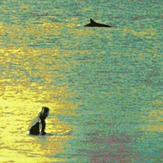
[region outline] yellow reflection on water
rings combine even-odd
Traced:
[[[39,48],[33,48],[25,46],[28,41],[30,35],[35,35],[39,36],[32,41],[34,42],[39,41],[43,35],[49,36],[54,28],[53,34],[59,33],[60,26],[52,23],[43,22],[43,23],[34,26],[27,22],[27,26],[25,28],[14,25],[9,25],[2,23],[0,25],[0,31],[5,37],[6,33],[9,40],[16,40],[20,47],[14,45],[13,43],[0,48],[1,57],[2,75],[0,79],[1,88],[0,89],[0,112],[1,116],[0,119],[1,123],[0,132],[1,133],[0,138],[1,145],[0,152],[0,162],[31,162],[66,162],[66,158],[55,157],[55,155],[66,152],[65,145],[68,149],[67,141],[74,138],[72,132],[74,127],[64,122],[57,117],[57,115],[67,115],[74,116],[77,106],[66,99],[73,97],[74,93],[68,91],[68,87],[66,82],[58,84],[56,84],[56,78],[63,78],[64,74],[57,72],[60,70],[68,70],[71,66],[65,61],[64,56],[59,54],[59,49]],[[46,121],[47,123],[46,132],[50,134],[45,136],[28,136],[27,130],[30,123],[39,112],[42,106],[48,106],[50,109],[50,114]]]
[[[62,26],[59,24],[50,22],[50,23],[43,19],[39,20],[33,20],[31,19],[27,21],[26,22],[25,26],[20,25],[16,25],[19,24],[16,18],[16,20],[12,20],[16,23],[11,25],[3,22],[0,23],[0,33],[3,38],[4,42],[5,42],[12,47],[13,47],[16,45],[22,45],[26,46],[28,44],[32,44],[30,45],[37,44],[38,41],[45,39],[52,35],[54,35],[56,36],[60,34],[62,29]],[[35,24],[32,24],[32,22],[35,22]],[[13,17],[12,19],[14,19]]]
[[[4,101],[0,104],[4,104],[4,107],[1,106],[1,115],[0,119],[1,123],[0,131],[1,133],[0,138],[1,146],[0,150],[1,156],[0,161],[11,161],[24,162],[24,160],[27,162],[47,162],[56,161],[65,162],[67,159],[58,158],[54,158],[57,154],[66,152],[64,148],[67,140],[74,139],[69,133],[73,130],[73,127],[59,120],[56,115],[53,115],[55,110],[51,107],[51,114],[54,116],[50,116],[47,120],[47,125],[46,132],[52,134],[48,136],[29,136],[27,133],[27,129],[32,119],[36,116],[40,109],[36,108],[37,105],[34,103],[24,103],[24,101],[19,101],[8,103]]]
[[[45,86],[40,86],[35,83],[31,84],[27,82],[27,86],[20,85],[12,84],[13,80],[11,79],[5,84],[6,80],[1,80],[3,88],[1,92],[0,102],[1,100],[0,110],[1,118],[0,116],[1,125],[0,129],[1,135],[0,137],[1,147],[0,151],[1,155],[1,161],[11,161],[24,162],[24,160],[27,162],[51,162],[53,161],[64,162],[67,160],[63,158],[54,158],[57,154],[65,152],[64,148],[66,141],[74,137],[68,134],[73,130],[73,127],[61,121],[57,117],[57,115],[62,114],[68,114],[72,115],[76,113],[72,111],[77,107],[71,103],[63,100],[59,98],[54,100],[53,95],[60,97],[63,95],[68,97],[69,93],[63,88],[59,88],[54,92],[50,90]],[[41,106],[46,106],[50,107],[50,116],[46,119],[47,123],[46,132],[52,134],[51,136],[30,137],[27,133],[28,126],[32,120],[37,115],[40,110]]]
[[[147,117],[144,117],[143,122],[146,122],[148,125],[147,126],[142,128],[142,130],[148,131],[163,132],[163,123],[162,125],[163,119],[163,113],[162,109],[158,109],[160,110],[155,110],[151,111]]]
[[[147,31],[146,29],[139,31],[135,31],[134,29],[130,28],[124,28],[123,31],[123,36],[128,35],[126,34],[131,34],[138,37],[143,37],[144,39],[144,37],[148,39],[149,39],[154,36],[156,35],[156,33],[155,29],[151,27],[151,29],[150,27]]]

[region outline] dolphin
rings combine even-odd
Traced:
[[[85,25],[85,27],[111,27],[111,26],[99,23],[96,22],[92,19],[90,19],[90,23]]]

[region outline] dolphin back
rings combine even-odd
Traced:
[[[95,22],[93,19],[90,19],[90,23],[85,25],[85,27],[112,27],[108,25]]]

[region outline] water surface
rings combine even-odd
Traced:
[[[97,163],[106,162],[110,163],[133,162],[149,162],[153,163],[162,162],[162,123],[163,119],[162,104],[162,81],[161,48],[162,44],[161,21],[162,1],[158,0],[154,1],[127,1],[123,2],[118,0],[71,1],[35,1],[31,0],[27,1],[7,1],[0,2],[1,16],[0,28],[1,34],[0,54],[1,66],[1,92],[0,119],[1,123],[0,132],[1,132],[0,157],[1,162],[44,162]],[[32,120],[38,113],[43,105],[50,107],[50,115],[47,120],[47,131],[50,135],[42,136],[29,136],[27,132],[28,126]],[[90,17],[98,22],[114,26],[111,28],[86,28],[82,25],[88,24]]]

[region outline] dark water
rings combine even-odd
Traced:
[[[1,68],[1,103],[0,108],[1,117],[0,138],[1,142],[0,151],[0,158],[1,162],[41,162],[100,163],[123,163],[138,162],[157,163],[162,162],[162,137],[163,127],[162,123],[163,119],[162,102],[162,48],[162,35],[161,30],[162,20],[162,1],[108,1],[104,0],[84,1],[35,1],[31,0],[27,1],[10,1],[1,1],[1,20],[0,24],[1,38],[0,52]],[[31,121],[40,110],[41,106],[46,106],[50,107],[50,115],[47,121],[47,129],[48,135],[35,137],[28,136],[27,129]],[[89,22],[90,17],[98,22],[114,26],[111,28],[86,28],[82,26]]]

